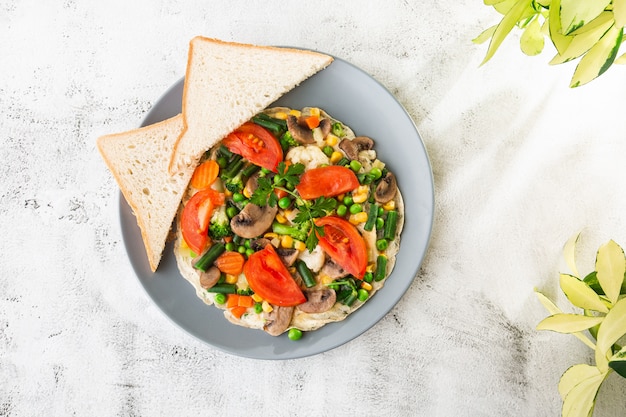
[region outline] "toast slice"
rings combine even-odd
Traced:
[[[168,169],[174,145],[183,129],[183,119],[181,114],[155,124],[126,132],[102,136],[97,139],[97,145],[102,157],[115,179],[137,219],[150,266],[153,272],[157,269],[174,219],[187,186],[194,171],[196,165],[184,167],[175,175],[170,175]]]
[[[262,46],[227,42],[204,37],[195,37],[190,42],[187,67],[182,101],[183,131],[176,144],[169,167],[170,173],[179,172],[186,167],[195,165],[204,152],[221,140],[229,133],[306,79],[329,65],[334,60],[331,56],[315,52],[297,49]]]

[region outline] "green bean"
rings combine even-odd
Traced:
[[[305,262],[300,259],[296,259],[296,268],[298,272],[302,278],[304,283],[307,288],[311,288],[317,284],[315,278]]]
[[[195,264],[194,267],[199,270],[206,272],[220,255],[225,251],[225,245],[219,242],[212,245],[202,256]]]
[[[387,261],[387,257],[384,255],[379,255],[377,258],[376,269],[374,273],[374,280],[376,281],[380,281],[385,278],[386,274]]]
[[[376,223],[378,212],[378,206],[375,204],[371,204],[370,207],[368,214],[368,218],[364,226],[364,230],[369,231],[373,230],[373,228]]]
[[[387,218],[385,221],[385,225],[383,235],[384,238],[388,240],[394,240],[396,232],[397,226],[398,213],[396,210],[392,210],[387,213]]]
[[[207,292],[213,293],[230,294],[235,294],[237,290],[236,285],[234,284],[223,283],[221,284],[217,284],[207,290]]]

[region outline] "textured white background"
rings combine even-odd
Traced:
[[[375,2],[349,1],[341,2],[129,0],[94,1],[62,0],[0,0],[0,235],[0,416],[165,416],[230,415],[331,416],[557,416],[561,405],[555,386],[563,370],[577,362],[592,363],[591,351],[571,336],[536,332],[534,327],[546,314],[532,292],[535,285],[566,305],[557,288],[563,242],[582,228],[581,270],[590,272],[596,247],[611,238],[626,246],[625,133],[626,68],[616,67],[590,85],[574,90],[567,88],[574,66],[548,67],[552,49],[536,58],[524,57],[512,38],[486,67],[478,67],[487,48],[469,41],[499,17],[479,0],[451,2],[394,0]],[[118,228],[117,188],[94,147],[97,136],[136,127],[160,95],[184,74],[188,42],[195,34],[249,43],[299,46],[328,52],[361,67],[393,92],[413,118],[431,155],[437,203],[431,247],[412,287],[388,316],[359,338],[327,353],[294,361],[256,361],[223,354],[177,329],[151,302],[133,275]],[[601,389],[596,416],[624,416],[626,382],[613,374]]]

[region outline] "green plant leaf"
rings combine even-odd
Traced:
[[[536,289],[535,288],[535,292],[538,298],[541,303],[548,311],[552,315],[562,312],[554,303],[543,294]],[[580,340],[587,346],[593,350],[595,350],[595,344],[586,336],[581,332],[571,333]]]
[[[611,2],[611,0],[561,0],[560,9],[560,19],[563,34],[567,35],[595,19]]]
[[[620,351],[613,355],[613,356],[609,362],[609,367],[611,368],[621,376],[626,378],[626,346],[620,350]]]
[[[583,309],[596,311],[608,314],[609,310],[598,294],[584,282],[574,276],[566,274],[560,274],[560,285],[563,292],[571,303],[576,306]]]
[[[488,6],[491,6],[502,2],[507,0],[483,0],[484,4]]]
[[[596,396],[600,386],[606,377],[607,373],[600,373],[600,374],[592,376],[582,381],[573,387],[571,389],[564,399],[562,409],[562,417],[588,417],[592,414],[595,403]]]
[[[484,43],[492,37],[498,25],[497,24],[485,30],[475,38],[471,40],[473,43],[480,44]]]
[[[575,35],[569,45],[562,54],[558,54],[548,63],[554,65],[563,63],[579,57],[589,51],[605,34],[609,30],[613,24],[612,15],[610,12],[605,12],[591,23],[583,27],[589,29]],[[597,21],[597,25],[593,23]]]
[[[537,330],[548,330],[566,334],[578,332],[588,329],[602,322],[603,317],[595,317],[566,313],[557,313],[546,318],[539,323],[536,327]]]
[[[622,65],[626,64],[626,53],[625,53],[615,59],[614,64],[616,64]]]
[[[577,29],[570,34],[572,36],[576,36],[596,29],[600,26],[606,26],[606,22],[614,22],[613,13],[609,11],[603,11],[598,17],[593,20],[585,25]]]
[[[611,355],[612,345],[626,333],[626,297],[618,301],[604,318],[598,330],[595,354],[596,365],[602,372],[606,371],[608,364],[608,359]]]
[[[548,18],[549,22],[550,39],[551,39],[553,43],[559,54],[563,53],[569,45],[573,37],[567,36],[562,33],[560,16],[559,12],[561,7],[561,0],[552,0],[550,8],[551,11]]]
[[[574,276],[578,277],[579,275],[577,268],[576,261],[576,246],[580,236],[580,231],[574,235],[568,240],[564,246],[563,251],[563,255],[566,263],[568,267],[572,272]]]
[[[597,367],[585,364],[578,364],[573,366],[572,366],[565,371],[561,377],[558,386],[558,390],[561,397],[564,400],[569,392],[576,386],[585,380],[602,374]]]
[[[626,25],[626,0],[613,0],[612,5],[613,3],[613,12],[616,26],[619,28],[625,27],[623,26]]]
[[[621,287],[624,280],[624,276],[626,269],[626,261],[623,249],[615,241],[611,240],[599,248],[596,258],[596,265],[597,279],[607,297],[612,303],[616,302],[620,294]]]
[[[617,54],[622,39],[623,29],[617,29],[614,24],[601,39],[598,43],[591,48],[583,57],[577,66],[569,87],[576,87],[586,84],[605,72],[612,64]]]
[[[541,30],[541,26],[539,20],[539,15],[536,15],[526,27],[523,32],[520,39],[520,46],[523,53],[530,56],[534,56],[540,54],[544,47],[544,36]]]
[[[485,57],[481,65],[482,65],[491,59],[503,41],[519,21],[527,18],[533,15],[535,12],[531,5],[533,0],[518,0],[508,12],[506,13],[501,21],[498,25],[492,37]]]
[[[505,15],[515,4],[518,0],[504,0],[493,5],[494,9],[500,13],[500,14]]]

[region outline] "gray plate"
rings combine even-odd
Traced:
[[[262,331],[249,329],[230,324],[219,309],[204,304],[195,294],[195,290],[179,273],[172,250],[172,244],[168,244],[157,272],[153,274],[149,267],[135,216],[120,193],[119,210],[122,234],[130,261],[142,286],[160,309],[175,323],[190,334],[220,350],[240,356],[259,359],[293,359],[317,354],[337,347],[355,338],[373,326],[392,309],[412,283],[427,249],[432,227],[434,204],[434,192],[431,167],[423,142],[412,120],[391,93],[366,73],[343,60],[336,58],[332,64],[297,87],[273,104],[295,108],[310,106],[320,107],[352,128],[357,135],[366,135],[375,139],[378,156],[396,175],[404,198],[406,215],[400,250],[394,270],[382,290],[378,292],[361,308],[342,322],[329,324],[316,331],[306,333],[302,339],[296,342],[289,340],[286,335],[272,337]],[[180,114],[183,83],[181,79],[167,91],[153,107],[143,122],[142,127]]]

